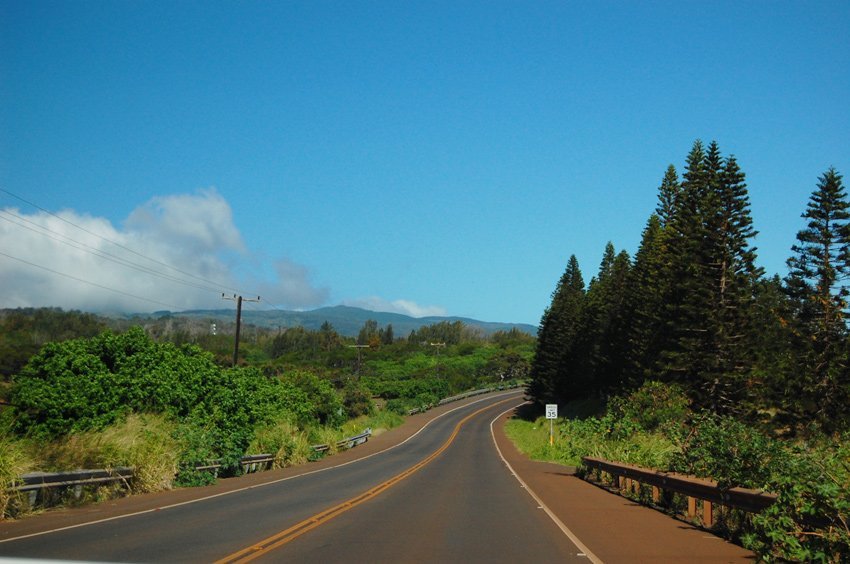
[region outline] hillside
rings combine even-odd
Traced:
[[[399,336],[404,336],[421,327],[445,321],[451,322],[460,321],[469,326],[479,328],[488,335],[500,330],[505,331],[515,328],[531,335],[536,335],[537,327],[528,324],[495,322],[489,322],[460,317],[445,317],[435,316],[416,318],[401,314],[384,312],[376,312],[359,308],[341,305],[308,311],[267,310],[259,311],[243,308],[242,317],[244,323],[267,328],[284,328],[300,326],[312,330],[318,330],[325,321],[329,322],[341,335],[355,337],[368,319],[375,320],[382,327],[392,324],[394,333]],[[139,314],[128,317],[134,318],[149,317],[182,317],[227,323],[234,321],[234,309],[221,309],[219,310],[192,310],[180,312],[157,312],[153,314]]]

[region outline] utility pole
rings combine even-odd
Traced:
[[[235,344],[233,358],[233,366],[237,366],[241,324],[241,310],[243,301],[252,302],[260,302],[260,295],[255,299],[244,299],[243,296],[234,294],[232,298],[222,293],[222,299],[232,300],[237,302],[236,330],[235,335]]]
[[[356,348],[358,353],[358,360],[356,373],[358,381],[360,377],[361,359],[361,349],[370,347],[369,345],[361,344],[357,344],[353,345],[347,345],[348,348]]]
[[[439,354],[440,348],[446,348],[446,342],[432,342],[428,344],[432,347],[436,347],[436,375],[439,379],[440,375],[440,359]]]

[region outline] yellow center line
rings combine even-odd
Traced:
[[[382,483],[340,504],[323,511],[296,524],[276,534],[217,561],[216,564],[228,564],[249,562],[265,554],[290,542],[296,538],[321,525],[364,502],[378,495],[421,469],[445,451],[455,439],[463,425],[476,415],[493,407],[511,401],[515,401],[515,397],[500,401],[478,410],[470,414],[458,422],[449,438],[441,447],[420,462]]]

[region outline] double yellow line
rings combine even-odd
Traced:
[[[378,495],[416,472],[428,464],[445,451],[455,439],[463,425],[477,415],[494,407],[510,401],[515,401],[515,398],[509,398],[484,407],[468,415],[458,422],[449,438],[442,446],[423,460],[386,481],[353,498],[304,520],[283,531],[217,561],[216,564],[228,564],[249,562],[264,555],[288,543],[311,530],[316,528],[362,503]]]

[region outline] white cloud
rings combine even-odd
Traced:
[[[128,233],[156,239],[160,242],[191,249],[195,252],[217,252],[224,249],[229,249],[244,252],[245,247],[240,234],[233,222],[232,211],[228,203],[213,187],[196,193],[155,197],[132,212],[125,223]]]
[[[414,317],[446,316],[447,312],[443,307],[431,305],[429,306],[422,306],[412,301],[401,299],[390,301],[376,296],[344,301],[344,305],[361,308],[373,311],[398,313]]]
[[[278,279],[275,284],[266,284],[264,291],[268,297],[267,301],[291,308],[300,309],[322,305],[327,302],[330,292],[328,288],[319,288],[313,285],[308,269],[288,259],[281,259],[276,262],[275,267]]]
[[[132,212],[120,230],[108,220],[66,209],[54,215],[43,212],[28,214],[16,208],[0,208],[0,307],[54,306],[89,311],[112,311],[141,312],[165,309],[178,310],[222,307],[221,292],[231,293],[234,288],[254,289],[262,286],[261,282],[239,281],[232,275],[234,263],[248,260],[242,238],[233,220],[230,205],[214,188],[194,193],[155,197]],[[310,283],[307,269],[286,259],[276,265],[280,283],[267,284],[276,298],[288,306],[318,305],[327,299],[328,289],[315,289]]]

